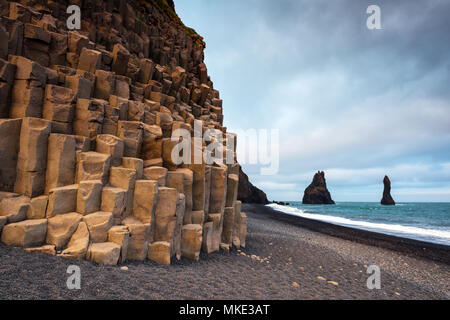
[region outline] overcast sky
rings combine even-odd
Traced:
[[[204,37],[207,44],[205,55],[208,71],[224,102],[225,125],[232,131],[239,128],[280,129],[280,171],[275,176],[261,176],[258,166],[243,165],[252,182],[266,192],[271,200],[301,200],[305,189],[317,170],[325,170],[329,190],[336,201],[380,201],[382,194],[382,179],[386,173],[392,181],[394,199],[398,201],[450,201],[450,0],[392,0],[386,1],[340,0],[175,0],[176,11],[185,24],[193,28]],[[381,8],[381,30],[370,30],[366,27],[367,7],[374,4]]]

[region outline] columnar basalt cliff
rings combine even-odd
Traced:
[[[381,202],[382,205],[395,205],[395,202],[391,195],[391,184],[390,180],[388,176],[385,176],[383,180],[384,187],[383,196]]]
[[[335,204],[331,197],[330,193],[327,188],[326,184],[325,175],[323,171],[318,171],[314,176],[312,183],[306,188],[304,193],[303,200],[303,204]]]
[[[174,11],[173,0],[138,1],[108,0],[51,1],[36,0],[15,2],[0,1],[0,212],[1,241],[8,245],[25,247],[27,251],[39,251],[77,259],[85,259],[104,264],[115,264],[130,260],[143,260],[147,258],[162,264],[170,264],[171,258],[198,260],[201,249],[207,253],[246,245],[246,214],[241,212],[241,202],[237,200],[239,169],[238,163],[208,165],[204,161],[196,164],[175,164],[171,156],[177,142],[170,138],[176,129],[185,129],[198,139],[208,129],[220,130],[223,141],[223,153],[236,160],[235,149],[226,143],[237,138],[223,127],[222,100],[209,77],[203,60],[205,44],[200,36],[183,24]],[[81,30],[68,30],[66,10],[71,3],[81,7]],[[210,142],[201,139],[197,149],[204,150]]]

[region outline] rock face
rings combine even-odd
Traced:
[[[243,172],[241,166],[239,169],[239,176],[238,195],[238,199],[244,203],[267,204],[269,203],[266,194],[261,190],[254,186],[249,180],[247,175]]]
[[[385,176],[383,180],[384,187],[383,196],[381,203],[383,205],[395,205],[395,202],[392,197],[390,193],[391,191],[391,184],[390,180],[388,176]]]
[[[335,204],[331,197],[330,193],[327,188],[326,184],[325,175],[323,171],[318,171],[314,176],[312,183],[306,188],[304,193],[303,200],[303,204]]]
[[[222,101],[209,76],[204,60],[204,43],[202,37],[183,24],[175,12],[173,0],[111,1],[76,1],[82,12],[81,30],[67,30],[67,1],[26,1],[14,2],[5,0],[0,2],[0,238],[4,244],[26,247],[28,252],[45,252],[62,257],[88,260],[102,264],[116,264],[131,260],[141,261],[148,258],[160,264],[170,264],[172,259],[199,259],[201,250],[208,253],[245,246],[246,218],[238,200],[238,187],[244,201],[266,203],[266,195],[252,186],[236,161],[236,135],[228,132],[223,125]],[[200,152],[200,156],[192,154],[193,163],[181,163],[171,158],[179,141],[170,139],[181,128],[192,139],[191,150]],[[218,143],[223,162],[206,163],[202,153]],[[203,133],[212,130],[224,139],[204,139]],[[238,183],[243,178],[243,189]]]

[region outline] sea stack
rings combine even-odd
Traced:
[[[383,196],[381,203],[383,205],[395,205],[395,202],[392,197],[390,193],[391,189],[391,184],[390,180],[388,176],[385,176],[383,180],[384,187]]]
[[[335,202],[331,199],[331,195],[326,186],[325,176],[323,171],[318,171],[314,176],[312,183],[305,189],[303,200],[303,204],[335,204]]]

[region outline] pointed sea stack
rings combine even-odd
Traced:
[[[326,182],[325,177],[323,171],[318,171],[314,176],[312,183],[305,189],[303,200],[303,204],[335,204],[335,202],[331,199],[331,195],[326,186]]]
[[[387,177],[389,176],[385,176],[383,182],[384,186],[383,197],[381,201],[381,204],[384,205],[395,205],[395,202],[392,197],[390,193],[391,189],[391,183],[389,178]]]

